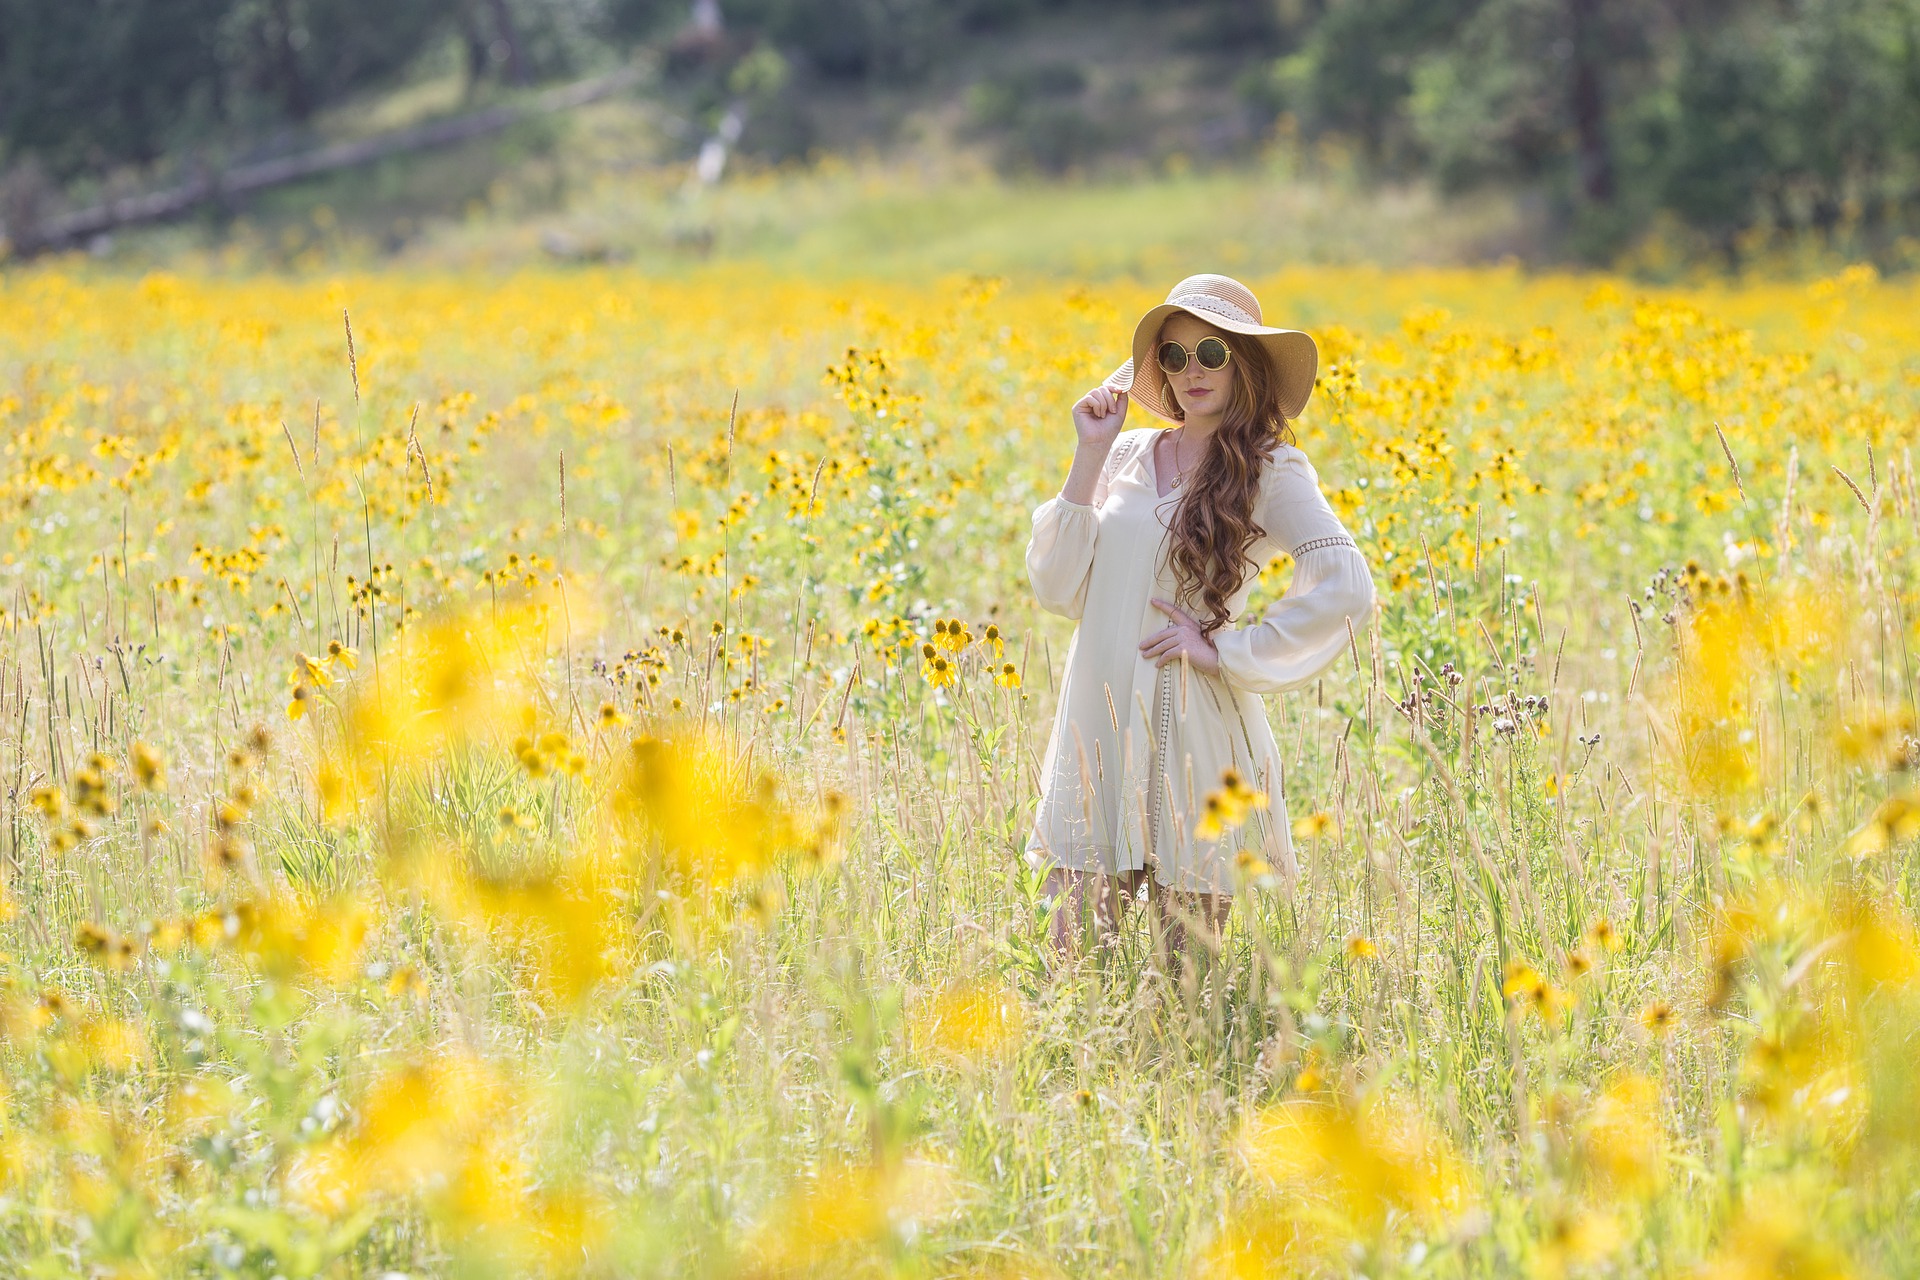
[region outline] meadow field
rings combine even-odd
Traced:
[[[1220,948],[1164,974],[1133,911],[1117,955],[1071,963],[1049,952],[1038,874],[1020,860],[1069,623],[1035,607],[1022,560],[1032,511],[1065,476],[1073,399],[1118,364],[1134,318],[1197,260],[1149,277],[829,272],[728,260],[657,274],[633,266],[131,274],[64,260],[0,276],[0,871],[0,1273],[24,1276],[1892,1276],[1920,1274],[1920,967],[1916,694],[1920,283],[1851,267],[1818,278],[1672,286],[1497,268],[1320,266],[1248,271],[1268,314],[1320,338],[1322,379],[1298,435],[1377,575],[1378,616],[1314,688],[1271,700],[1298,866],[1255,852]],[[1257,602],[1286,590],[1284,559],[1264,571]]]

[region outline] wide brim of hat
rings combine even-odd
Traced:
[[[1106,386],[1128,392],[1132,401],[1165,420],[1178,422],[1177,407],[1164,398],[1164,382],[1157,376],[1140,379],[1136,388],[1136,370],[1146,369],[1159,374],[1153,348],[1167,316],[1183,311],[1221,330],[1259,339],[1274,362],[1277,384],[1276,397],[1281,413],[1290,420],[1300,416],[1317,380],[1318,347],[1311,336],[1301,331],[1249,323],[1174,303],[1162,303],[1146,312],[1136,326],[1132,347],[1133,356],[1104,381]]]

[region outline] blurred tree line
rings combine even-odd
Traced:
[[[149,162],[173,150],[215,139],[256,138],[308,122],[317,112],[361,92],[398,83],[429,53],[462,57],[472,89],[490,80],[519,85],[566,74],[605,32],[598,4],[567,0],[0,0],[0,163],[28,157],[61,180],[118,165]]]
[[[1896,234],[1920,225],[1920,0],[1319,0],[1300,0],[1292,9],[1291,45],[1250,89],[1275,113],[1289,112],[1306,134],[1349,136],[1381,171],[1431,171],[1448,187],[1516,180],[1545,184],[1571,216],[1588,248],[1605,252],[1662,211],[1713,237],[1731,257],[1748,229]]]
[[[1344,138],[1380,176],[1429,173],[1454,190],[1485,182],[1527,183],[1549,190],[1586,247],[1604,253],[1663,212],[1715,238],[1731,254],[1754,226],[1819,231],[1912,229],[1920,220],[1920,0],[574,0],[571,0],[0,0],[0,166],[28,157],[58,180],[158,157],[211,138],[268,136],[350,96],[402,81],[429,56],[459,61],[470,91],[576,75],[649,43],[730,91],[813,82],[914,84],[950,63],[970,38],[1049,18],[1162,17],[1166,43],[1214,57],[1244,114],[1310,141]],[[1109,142],[1068,111],[1042,109],[1087,91],[1070,55],[974,86],[973,112],[986,126],[1039,131],[1033,159],[1046,168]]]

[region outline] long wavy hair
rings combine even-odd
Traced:
[[[1262,343],[1228,332],[1221,332],[1230,349],[1236,374],[1226,410],[1203,456],[1184,485],[1187,496],[1175,506],[1170,529],[1170,560],[1182,596],[1199,607],[1192,609],[1206,636],[1230,622],[1228,603],[1255,566],[1247,552],[1266,532],[1253,518],[1262,472],[1277,444],[1293,442],[1291,427],[1277,405],[1276,368]],[[1163,373],[1165,403],[1184,421],[1170,381]]]

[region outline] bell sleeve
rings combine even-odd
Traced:
[[[1091,504],[1074,503],[1058,495],[1041,504],[1032,515],[1032,531],[1025,555],[1029,576],[1038,604],[1048,611],[1077,621],[1082,617],[1098,532],[1098,511],[1107,496],[1112,454],[1096,482]]]
[[[1032,532],[1026,553],[1028,573],[1038,603],[1048,611],[1077,621],[1083,613],[1097,535],[1097,506],[1070,502],[1056,495],[1033,512]]]
[[[1314,471],[1302,453],[1290,446],[1274,454],[1270,482],[1263,485],[1259,520],[1269,539],[1290,552],[1296,564],[1287,591],[1255,623],[1217,631],[1213,637],[1221,674],[1230,685],[1262,695],[1284,692],[1306,685],[1322,673],[1349,644],[1348,621],[1356,638],[1368,623],[1376,596],[1368,564],[1321,492]]]

